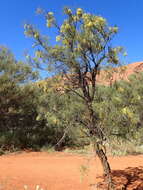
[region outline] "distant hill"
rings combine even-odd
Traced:
[[[100,71],[97,76],[97,83],[103,85],[108,85],[112,84],[116,81],[123,80],[128,80],[128,77],[132,74],[140,72],[143,72],[143,61],[141,62],[137,62],[129,64],[125,66],[111,68],[106,70],[105,69]],[[59,76],[52,78],[48,78],[44,80],[38,81],[36,84],[40,87],[42,87],[44,91],[47,91],[47,88],[52,87],[54,87],[56,90],[61,92],[64,93],[64,86],[66,81],[67,83],[68,79],[65,77],[63,77],[59,75]],[[88,76],[90,79],[90,75],[88,72]],[[72,76],[71,78],[69,74],[68,77],[72,79]],[[77,85],[78,87],[78,84]]]
[[[143,72],[143,61],[139,62],[137,62],[129,64],[125,66],[122,66],[118,68],[107,69],[105,72],[105,70],[101,70],[97,78],[97,82],[101,84],[109,85],[109,84],[119,80],[128,80],[128,77],[132,74],[140,72]]]

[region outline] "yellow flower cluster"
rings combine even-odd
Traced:
[[[105,24],[106,20],[107,19],[102,18],[104,17],[98,16],[96,17],[95,18],[95,22],[97,22],[99,24]]]
[[[122,109],[122,113],[126,115],[131,118],[132,118],[133,114],[129,109],[129,108],[126,107]]]
[[[48,15],[47,20],[46,26],[49,28],[51,27],[54,20],[54,16],[53,12],[48,12],[47,17]]]
[[[71,24],[66,23],[64,27],[65,27],[66,30],[69,30],[71,28],[70,25]]]
[[[107,22],[106,21],[103,17],[97,16],[91,18],[90,15],[86,14],[83,14],[82,18],[83,18],[85,25],[85,27],[90,28],[95,27],[93,26],[98,26],[103,25]]]
[[[69,44],[68,40],[65,39],[61,42],[65,45],[69,45]]]
[[[61,26],[60,31],[60,32],[64,33],[65,32],[70,29],[71,29],[71,27],[69,23],[65,23]]]
[[[137,99],[137,100],[141,100],[141,98],[138,94]]]
[[[119,87],[118,90],[120,92],[124,92],[124,89],[121,87]]]
[[[89,15],[86,13],[85,12],[82,16],[83,19],[85,20],[89,19]]]

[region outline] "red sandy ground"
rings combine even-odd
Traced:
[[[24,190],[23,186],[28,184],[29,190],[35,190],[35,186],[38,185],[45,190],[96,190],[95,185],[97,181],[101,181],[101,177],[98,177],[102,175],[102,168],[98,159],[93,156],[82,156],[74,154],[62,153],[44,153],[33,152],[29,153],[25,153],[9,155],[5,155],[0,157],[0,190]],[[109,159],[113,172],[113,178],[116,185],[116,190],[126,189],[129,190],[143,190],[143,155],[138,156],[114,157],[110,157]],[[83,177],[80,169],[82,165],[86,165],[89,169],[88,176]],[[101,189],[105,189],[102,185]]]

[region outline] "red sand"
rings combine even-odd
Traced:
[[[61,153],[46,153],[32,152],[30,153],[26,153],[1,156],[0,159],[0,190],[24,190],[24,185],[28,185],[28,190],[35,190],[35,186],[38,185],[45,190],[96,190],[94,184],[100,180],[95,178],[102,174],[102,168],[98,159],[91,156],[81,156],[73,154]],[[116,157],[109,158],[110,163],[113,171],[113,176],[116,183],[118,183],[116,190],[121,189],[122,184],[124,184],[127,190],[143,190],[143,155],[138,156]],[[88,176],[85,176],[82,180],[82,175],[80,171],[81,166],[85,164],[89,169]]]

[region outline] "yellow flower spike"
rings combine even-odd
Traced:
[[[78,8],[76,13],[77,13],[78,16],[82,16],[83,12],[84,11],[80,8]]]
[[[113,27],[113,32],[117,33],[118,31],[118,27]]]
[[[56,36],[56,40],[57,42],[61,40],[61,36]]]
[[[48,12],[48,14],[49,16],[53,16],[54,15],[53,12]]]
[[[68,14],[72,14],[72,13],[71,9],[68,9],[67,12]]]
[[[34,38],[38,38],[39,37],[39,33],[37,31],[34,35]]]
[[[122,109],[122,113],[126,115],[128,112],[128,108],[126,107]]]

